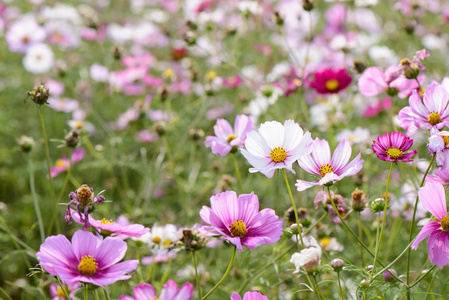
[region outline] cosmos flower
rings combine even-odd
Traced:
[[[410,248],[416,250],[421,242],[429,236],[428,249],[429,260],[434,264],[440,267],[440,270],[444,266],[449,266],[449,256],[446,254],[449,253],[449,218],[447,208],[445,192],[444,188],[441,184],[432,182],[427,182],[424,187],[420,188],[418,194],[419,199],[427,211],[429,211],[433,216],[433,220],[428,223],[423,227]]]
[[[321,177],[318,181],[312,182],[297,180],[296,187],[299,192],[316,185],[328,185],[341,180],[345,177],[354,175],[360,171],[363,165],[364,160],[360,159],[361,155],[360,152],[349,164],[348,162],[352,152],[349,142],[345,139],[340,142],[336,148],[332,157],[331,158],[329,143],[325,140],[321,140],[317,137],[312,144],[312,153],[303,157],[299,158],[298,162],[301,168],[310,173]]]
[[[54,54],[52,50],[48,45],[42,43],[40,44],[34,44],[28,48],[26,54],[23,59],[23,65],[26,70],[32,73],[36,74],[40,74],[48,72],[52,68],[54,64]]]
[[[52,283],[50,286],[50,295],[52,296],[52,300],[67,300],[67,299],[64,292],[59,285],[60,284]],[[81,286],[81,284],[77,283],[73,284],[68,286],[68,285],[63,284],[64,288],[68,293],[70,297],[70,300],[76,300],[75,293]]]
[[[217,235],[224,236],[225,239],[236,246],[239,252],[243,251],[243,246],[253,249],[261,245],[272,244],[277,242],[282,234],[282,222],[278,220],[279,218],[273,209],[266,208],[259,212],[259,203],[258,198],[254,193],[248,194],[243,194],[239,196],[233,191],[227,191],[222,193],[215,195],[210,198],[211,204],[211,208],[205,206],[201,209],[200,214],[202,220],[212,226],[204,226],[203,230],[207,232],[207,235]]]
[[[6,41],[8,45],[9,50],[13,52],[26,53],[30,46],[44,41],[46,37],[46,33],[44,29],[39,25],[33,17],[28,16],[16,21],[11,25],[6,33]]]
[[[308,272],[313,272],[319,269],[320,262],[322,251],[321,247],[320,247],[315,239],[311,237],[310,247],[302,249],[299,253],[294,253],[291,257],[290,262],[294,264],[296,269],[293,273],[298,273],[301,267]]]
[[[69,284],[73,284],[78,282],[89,283],[102,287],[109,285],[117,281],[131,278],[131,276],[126,274],[136,269],[138,265],[138,260],[130,260],[118,263],[125,256],[127,249],[127,244],[123,240],[113,237],[107,237],[105,240],[101,241],[90,232],[82,230],[77,230],[72,237],[72,243],[63,235],[52,236],[48,237],[40,247],[40,251],[36,254],[43,269],[52,275],[60,277],[63,281]]]
[[[419,94],[414,90],[409,99],[409,106],[404,107],[399,113],[400,126],[407,131],[407,136],[413,135],[418,129],[433,130],[440,130],[444,127],[449,125],[449,110],[448,106],[449,100],[449,95],[443,86],[437,83],[433,83],[427,87],[423,96],[423,101],[422,103]]]
[[[179,290],[177,284],[173,280],[169,280],[166,284],[163,285],[163,288],[159,296],[157,294],[154,288],[151,284],[143,283],[133,289],[134,297],[123,295],[119,297],[119,300],[149,300],[153,299],[174,300],[190,300],[193,296],[193,285],[189,282],[184,283]]]
[[[312,88],[314,88],[318,93],[322,94],[326,94],[337,93],[342,90],[349,86],[352,80],[351,76],[347,74],[346,69],[340,69],[336,71],[331,68],[327,68],[314,74],[315,80],[310,84]]]
[[[292,120],[287,120],[283,125],[276,121],[266,122],[260,126],[259,130],[248,133],[245,143],[246,150],[242,149],[241,152],[242,154],[254,168],[249,169],[250,173],[260,172],[269,178],[273,177],[275,170],[285,168],[291,172],[295,173],[292,167],[294,162],[301,157],[310,153],[311,149],[309,145],[312,141],[310,132],[303,133],[302,128]]]
[[[71,222],[72,211],[70,207],[72,205],[76,205],[76,211],[80,219],[80,222],[84,222],[84,230],[90,227],[88,215],[93,210],[95,206],[99,204],[105,200],[104,196],[100,195],[103,192],[100,192],[98,196],[94,196],[93,188],[91,188],[85,184],[73,192],[70,193],[69,196],[71,200],[68,204],[65,219],[70,225]]]
[[[255,291],[253,292],[246,292],[243,297],[243,299],[241,297],[237,292],[235,292],[231,295],[230,300],[264,300],[268,300],[268,298],[260,293],[260,292]]]
[[[55,166],[51,167],[50,170],[50,174],[52,178],[56,177],[56,176],[65,171],[70,167],[70,162],[68,158],[64,156],[59,159],[56,162]],[[81,149],[74,149],[72,153],[72,164],[76,163],[80,161],[81,161],[85,154],[85,150],[80,148]],[[48,174],[47,177],[48,179]]]
[[[214,127],[215,136],[206,136],[205,143],[206,147],[211,148],[212,152],[217,155],[224,156],[230,152],[234,147],[239,148],[243,147],[248,132],[252,131],[253,127],[252,121],[248,116],[244,115],[237,115],[234,124],[234,131],[228,121],[222,119],[218,119],[216,124]]]
[[[413,140],[409,138],[405,135],[400,132],[394,132],[390,134],[386,133],[385,132],[383,136],[379,134],[377,141],[373,141],[372,147],[375,153],[379,159],[386,161],[403,161],[407,162],[412,161],[412,157],[416,155],[417,151],[418,150],[414,150],[408,153],[403,153],[406,151],[413,145]]]

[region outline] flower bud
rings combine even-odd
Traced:
[[[40,85],[34,86],[32,90],[33,91],[28,91],[26,92],[28,96],[29,97],[30,97],[32,101],[39,105],[48,104],[47,100],[49,96],[49,89],[43,85],[41,83]]]
[[[364,279],[360,282],[360,286],[363,288],[364,288],[368,287],[369,283],[369,281],[365,279]]]
[[[354,211],[363,211],[365,207],[366,203],[366,197],[363,191],[361,190],[356,189],[352,194],[350,202],[350,204]]]
[[[297,224],[292,224],[289,229],[291,230],[289,231],[293,232],[291,233],[295,235],[300,233],[303,227],[302,224],[299,224],[299,228]]]
[[[383,198],[378,198],[371,202],[371,204],[370,209],[375,213],[383,212],[385,207],[385,202]]]
[[[167,86],[164,85],[162,86],[157,90],[159,91],[157,91],[161,101],[164,102],[168,99],[169,95],[169,91],[167,87]]]
[[[189,136],[193,141],[198,141],[203,140],[204,136],[204,131],[201,129],[196,129],[192,128],[188,130]]]
[[[23,152],[28,152],[32,150],[32,149],[35,145],[36,144],[33,138],[23,135],[18,139],[17,138],[17,142]]]
[[[397,272],[393,269],[389,269],[385,271],[384,271],[383,275],[383,279],[388,282],[393,282],[395,279],[395,275],[397,278]]]
[[[182,35],[183,40],[187,43],[187,45],[191,46],[196,44],[196,40],[197,38],[196,34],[192,31],[188,31]]]
[[[116,60],[120,60],[122,56],[123,49],[118,45],[114,45],[113,47],[112,45],[111,52],[112,54],[114,59]]]
[[[186,25],[189,29],[193,30],[197,30],[198,27],[197,24],[190,20],[189,19],[186,23]]]
[[[344,261],[341,259],[335,259],[330,262],[330,266],[332,267],[335,272],[337,272],[341,271],[344,265]]]
[[[403,67],[404,68],[403,71],[404,76],[408,79],[416,79],[418,76],[420,72],[420,69],[418,64],[417,63],[406,58],[403,58],[400,63]]]
[[[282,26],[284,23],[284,17],[280,15],[279,11],[275,10],[272,17],[274,23],[278,25],[278,26]]]
[[[160,122],[156,122],[153,127],[154,129],[158,134],[160,136],[164,135],[166,131],[166,123],[162,121],[158,121]]]
[[[80,137],[78,133],[78,132],[73,130],[66,135],[64,139],[67,147],[74,148],[78,145]]]
[[[306,11],[311,11],[314,7],[314,1],[312,0],[303,0],[303,9]]]
[[[362,59],[357,58],[355,59],[354,60],[354,67],[356,71],[360,74],[362,74],[366,68],[366,64],[364,63]]]
[[[369,273],[370,272],[373,270],[373,265],[369,265],[365,267],[365,271],[366,269]]]

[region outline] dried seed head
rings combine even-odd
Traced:
[[[32,101],[39,105],[48,104],[47,99],[48,101],[49,93],[49,89],[42,84],[39,85],[35,86],[34,86],[32,90],[26,92],[28,96],[29,97],[30,97]]]

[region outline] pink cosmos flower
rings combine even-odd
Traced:
[[[445,168],[440,168],[436,170],[435,169],[434,175],[433,175],[428,174],[425,181],[430,182],[438,183],[444,185],[449,184],[449,169]]]
[[[65,282],[69,284],[73,284],[78,282],[89,283],[102,287],[113,283],[120,280],[125,280],[132,277],[126,274],[136,269],[138,264],[138,260],[130,260],[118,263],[125,256],[127,249],[127,244],[123,240],[113,237],[108,237],[101,241],[91,233],[87,231],[79,230],[74,233],[71,244],[64,235],[49,236],[40,247],[40,251],[36,254],[43,269],[52,275],[60,277]]]
[[[231,295],[230,300],[264,300],[268,300],[268,298],[260,293],[261,292],[246,292],[243,297],[243,299],[241,297],[237,292],[235,292]]]
[[[9,50],[13,52],[26,53],[28,49],[31,45],[42,43],[46,37],[46,33],[44,29],[39,25],[33,17],[28,16],[16,21],[11,25],[6,33],[5,37],[8,45]]]
[[[293,164],[299,158],[310,153],[311,149],[310,145],[312,141],[310,132],[303,133],[302,128],[292,120],[286,120],[283,125],[276,121],[266,122],[260,126],[259,131],[248,132],[245,144],[246,150],[242,149],[241,152],[242,154],[254,168],[249,169],[250,173],[260,172],[269,178],[272,178],[276,170],[284,168],[294,173]]]
[[[331,158],[329,143],[325,140],[321,140],[317,137],[312,144],[312,151],[309,155],[299,158],[298,162],[301,168],[310,173],[321,177],[318,181],[312,182],[297,180],[296,186],[298,191],[302,191],[316,185],[328,185],[341,180],[345,177],[354,175],[360,171],[363,165],[364,160],[361,159],[361,154],[359,153],[349,164],[348,162],[352,152],[349,142],[345,139],[340,142],[336,148],[332,157]]]
[[[416,155],[417,151],[418,150],[414,150],[408,153],[404,154],[413,144],[413,140],[409,138],[405,135],[400,132],[394,132],[390,134],[386,133],[385,132],[383,136],[379,134],[377,141],[373,141],[372,147],[375,153],[379,159],[386,161],[403,161],[408,162],[412,161],[412,157]]]
[[[177,285],[173,280],[169,280],[166,284],[163,285],[163,288],[159,296],[159,298],[154,288],[151,284],[143,283],[133,289],[134,298],[130,296],[126,295],[120,296],[119,300],[149,300],[153,299],[174,300],[190,300],[193,296],[193,291],[194,289],[192,284],[188,282],[181,286],[179,290]]]
[[[384,110],[387,111],[391,108],[391,98],[387,97],[382,100],[377,100],[377,99],[372,103],[363,111],[362,116],[365,117],[373,117],[377,115]]]
[[[56,176],[65,171],[70,167],[70,163],[69,159],[65,156],[62,157],[56,161],[56,165],[50,168],[50,174],[52,178],[56,177]],[[85,150],[83,149],[74,149],[72,153],[72,164],[79,162],[83,158],[85,154]],[[48,174],[47,177],[48,179]]]
[[[50,295],[52,296],[52,300],[67,300],[67,299],[64,292],[59,285],[60,284],[52,283],[50,286]],[[70,300],[76,300],[75,293],[81,286],[79,283],[74,283],[76,284],[68,285],[70,286],[63,284],[64,288],[68,293],[70,297]]]
[[[449,219],[446,202],[445,191],[442,185],[438,183],[427,182],[425,186],[419,189],[418,196],[425,209],[433,215],[433,220],[428,223],[423,227],[413,243],[411,247],[415,251],[418,247],[419,243],[429,236],[428,249],[429,260],[434,264],[440,267],[440,270],[444,266],[449,266]]]
[[[348,75],[346,69],[340,69],[336,71],[331,68],[327,68],[314,74],[315,80],[310,84],[312,88],[314,88],[318,93],[323,94],[337,93],[340,91],[345,89],[352,81],[352,76]]]
[[[239,75],[234,75],[223,79],[223,84],[227,87],[229,88],[233,88],[237,87],[242,84],[243,81]]]
[[[253,192],[250,194],[243,194],[239,196],[233,191],[228,191],[215,195],[210,198],[211,204],[211,208],[204,206],[199,213],[203,221],[212,226],[204,226],[202,230],[207,231],[207,235],[220,235],[225,237],[225,239],[236,246],[239,252],[243,251],[242,245],[250,249],[253,249],[261,245],[272,244],[277,242],[282,234],[282,222],[278,220],[279,218],[273,209],[266,208],[259,212],[259,203],[258,198]]]
[[[213,153],[217,155],[224,156],[230,152],[234,147],[241,148],[246,139],[247,133],[251,131],[253,127],[252,121],[248,116],[244,115],[237,115],[234,124],[234,131],[228,121],[222,119],[218,119],[216,124],[214,127],[214,131],[216,136],[206,136],[205,143],[206,147],[211,148]]]

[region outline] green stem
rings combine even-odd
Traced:
[[[288,191],[292,204],[293,209],[297,226],[299,238],[300,238],[301,247],[304,248],[304,243],[302,237],[300,224],[299,226],[299,219],[297,210],[296,206],[291,190],[286,174],[285,169],[282,169],[283,174]],[[300,250],[299,248],[299,244],[298,247],[299,251]]]
[[[424,299],[425,300],[427,299],[427,297],[430,293],[432,287],[435,280],[438,269],[437,269],[434,274],[428,288],[426,293],[424,294],[426,295]]]
[[[167,278],[170,270],[171,264],[173,260],[174,259],[170,258],[167,264],[163,275],[161,279],[161,282],[164,283],[167,281]]]
[[[69,295],[69,293],[64,286],[61,281],[59,277],[55,276],[56,280],[57,280],[58,284],[63,292],[66,298],[67,299],[71,299]]]
[[[359,210],[358,215],[358,222],[359,236],[360,240],[362,240],[362,236],[363,232],[362,227],[363,225],[361,221],[361,213]],[[360,244],[360,252],[361,264],[362,268],[364,267],[363,250],[363,248]]]
[[[40,210],[39,204],[37,198],[35,187],[34,174],[34,168],[31,156],[28,156],[29,167],[30,177],[30,187],[33,199],[34,207],[36,212],[37,220],[38,218],[38,223],[41,239],[41,243],[44,243],[45,239],[45,232],[42,217]]]
[[[413,236],[415,219],[416,215],[418,200],[419,199],[418,194],[415,199],[414,208],[409,236],[409,244],[411,243]],[[409,248],[407,253],[406,274],[406,284],[409,285],[410,283],[410,266],[411,248]],[[425,172],[420,184],[420,188],[424,185],[425,179],[435,159],[436,153],[434,153],[428,167]],[[411,292],[409,288],[407,291],[407,299],[410,299],[410,294]]]
[[[315,227],[328,215],[328,214],[327,210],[315,223],[307,228],[307,229],[303,231],[303,235],[305,236]]]
[[[242,181],[236,157],[236,153],[234,153],[233,156],[234,163],[236,174],[238,181],[241,192],[242,194],[244,191]]]
[[[44,120],[41,105],[38,105],[39,111],[39,118],[40,120],[44,143],[46,156],[47,169],[48,173],[50,188],[51,200],[52,198],[53,203],[53,207],[54,211],[57,211],[57,205],[53,183],[52,177],[51,176],[50,157],[48,144],[47,137]],[[60,220],[56,220],[56,231],[60,233],[59,221]]]
[[[416,285],[423,279],[431,272],[433,271],[434,268],[435,270],[436,265],[433,265],[430,269],[417,280],[411,285],[410,286],[409,288],[411,289],[412,288]]]
[[[13,300],[6,292],[0,285],[0,289],[1,295],[2,293],[5,297],[5,299],[9,300]]]
[[[83,292],[84,300],[88,300],[88,295],[87,284],[85,283],[83,283]],[[68,299],[70,299],[69,297]]]
[[[106,290],[107,289],[103,289],[104,295],[106,299],[107,300],[109,300],[109,296]]]
[[[340,272],[337,272],[337,281],[339,286],[340,296],[341,294],[341,299],[344,300],[344,297],[341,284],[340,279]]]
[[[322,293],[320,287],[319,289],[319,285],[316,279],[316,276],[314,275],[310,276],[312,277],[317,290],[321,298],[321,299],[325,300],[326,299]]]
[[[198,299],[201,299],[201,295],[200,282],[198,273],[197,268],[197,266],[195,252],[194,250],[192,253],[192,259],[195,271],[196,281],[198,295]]]
[[[200,300],[202,300],[206,299],[209,296],[219,287],[226,278],[228,275],[232,267],[235,257],[237,250],[237,249],[234,245],[233,253],[229,264],[228,267],[220,281]]]
[[[391,162],[387,181],[386,186],[385,200],[384,207],[383,217],[381,230],[379,235],[376,240],[376,244],[375,255],[373,265],[373,272],[374,272],[378,256],[378,253],[383,236],[383,234],[385,227],[387,216],[387,210],[389,199],[388,190],[391,177],[391,175],[393,167],[393,162]],[[379,222],[380,222],[380,212],[379,214]],[[378,224],[378,230],[379,228],[379,223]]]
[[[24,246],[23,244],[27,245],[21,241],[12,233],[1,215],[0,214],[1,227],[3,227],[3,230],[7,232],[10,237],[12,242],[14,246],[17,250],[22,250],[19,245],[18,242],[19,241],[23,243],[22,246]],[[22,252],[20,252],[20,254],[25,262],[25,263],[29,269],[30,268],[32,267],[26,255]],[[25,248],[29,247],[28,245],[27,247],[23,247]],[[15,240],[17,239],[18,241]]]

